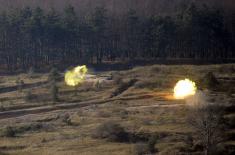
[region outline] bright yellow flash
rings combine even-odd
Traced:
[[[82,66],[78,66],[71,70],[70,70],[65,73],[65,83],[70,86],[76,86],[80,84],[84,81],[85,77],[86,74],[88,70],[86,66],[84,65]]]
[[[174,88],[174,95],[175,99],[184,99],[189,96],[195,95],[197,88],[195,82],[192,81],[188,79],[184,79],[186,80],[181,80],[177,82],[176,86]]]

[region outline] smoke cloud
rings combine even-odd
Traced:
[[[202,107],[207,105],[210,104],[209,99],[206,93],[202,91],[198,90],[195,94],[195,95],[189,97],[185,100],[187,105],[189,106],[196,107]]]

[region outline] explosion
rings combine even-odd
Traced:
[[[84,65],[82,66],[78,66],[71,70],[70,70],[65,73],[65,83],[70,86],[76,86],[80,84],[84,81],[85,77],[86,74],[88,70],[86,66]]]
[[[192,81],[188,79],[184,79],[186,80],[181,80],[177,82],[176,86],[174,88],[174,95],[175,99],[184,99],[189,96],[195,95],[197,88],[195,82]]]

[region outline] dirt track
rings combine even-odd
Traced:
[[[42,81],[44,82],[40,82],[29,84],[24,84],[22,87],[22,89],[26,89],[40,86],[48,83],[48,81]],[[13,86],[9,87],[6,87],[0,88],[0,93],[3,93],[15,91],[18,89],[18,86]]]
[[[66,103],[57,105],[45,106],[38,107],[32,108],[27,108],[18,110],[14,110],[8,111],[0,112],[0,119],[4,119],[8,118],[19,117],[28,115],[33,114],[38,114],[52,111],[79,108],[95,105],[107,103],[107,102],[118,101],[137,100],[153,98],[153,97],[161,101],[165,100],[164,97],[160,96],[158,97],[154,96],[151,94],[142,94],[144,95],[140,95],[128,97],[124,97],[112,98],[96,100],[82,102],[74,103]],[[167,106],[165,105],[157,104],[159,105],[157,106]]]

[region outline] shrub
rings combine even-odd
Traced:
[[[111,122],[108,122],[104,123],[97,127],[94,132],[93,135],[94,138],[105,139],[109,141],[118,142],[123,142],[128,141],[128,134],[123,127],[122,127],[118,124]]]
[[[233,87],[229,86],[225,88],[228,88],[226,89],[226,93],[229,97],[233,97],[232,96],[235,92],[235,90],[233,86],[231,86]]]
[[[48,141],[44,138],[42,138],[41,143],[46,143]]]
[[[185,136],[187,137],[184,138],[184,142],[191,147],[193,147],[193,139],[192,135],[189,134]]]
[[[48,82],[49,81],[51,85],[50,92],[52,101],[54,102],[58,101],[58,95],[59,89],[56,84],[56,83],[60,78],[60,76],[58,70],[56,68],[52,68],[52,69],[49,74],[48,78]]]
[[[52,101],[54,102],[58,101],[58,88],[56,84],[54,82],[51,87],[51,90],[50,90]]]
[[[123,82],[122,78],[120,76],[116,76],[118,77],[113,78],[114,82],[114,84],[118,84],[116,85],[121,84],[123,83]]]
[[[97,112],[97,116],[100,117],[106,118],[110,118],[112,113],[108,112],[110,111],[101,110]]]
[[[224,65],[226,66],[223,65],[219,67],[218,72],[222,74],[226,74],[231,73],[229,74],[235,73],[235,66],[233,65]]]
[[[139,144],[135,144],[133,148],[133,155],[144,155],[148,153],[149,151],[148,150],[148,146],[146,144],[140,143]]]
[[[149,152],[153,153],[158,151],[155,149],[155,145],[157,142],[158,136],[156,135],[154,135],[150,137],[147,144]]]
[[[8,126],[2,130],[1,135],[1,136],[6,137],[15,137],[17,133],[18,134],[25,133],[25,132],[30,131],[37,131],[43,128],[43,125],[40,123],[30,123],[32,124],[28,124],[20,126],[13,126],[15,127]]]
[[[96,80],[93,85],[94,88],[96,89],[100,89],[100,87],[101,85],[99,80]]]
[[[193,142],[192,151],[197,152],[202,152],[204,148],[203,149],[203,145],[200,141],[196,141],[194,143]]]
[[[35,71],[34,67],[30,67],[28,73],[28,77],[30,78],[34,78],[35,74],[34,76],[35,73]]]
[[[232,117],[228,117],[226,120],[226,122],[229,128],[235,128],[235,116],[230,116]]]
[[[151,72],[155,73],[159,73],[162,69],[162,66],[153,66],[150,71]]]
[[[134,87],[138,89],[146,88],[152,90],[158,88],[167,88],[172,86],[171,84],[173,80],[169,79],[171,78],[166,77],[165,79],[159,79],[155,80],[151,79],[142,80],[135,83]]]
[[[62,122],[70,126],[70,125],[74,125],[73,124],[71,120],[70,115],[68,113],[63,116],[62,117]]]
[[[24,98],[26,102],[28,102],[32,101],[35,97],[32,93],[31,90],[29,90],[25,92],[25,97]]]
[[[117,89],[113,92],[112,93],[110,97],[114,97],[120,94],[124,91],[126,90],[137,82],[137,80],[136,79],[132,79],[127,82],[124,82],[119,85]]]
[[[0,102],[0,111],[5,111],[6,110],[4,106],[3,107],[2,102]]]
[[[23,92],[22,91],[24,85],[24,81],[19,79],[20,78],[17,78],[16,83],[18,88],[17,88],[19,92]]]
[[[48,76],[48,81],[51,82],[55,82],[59,80],[60,79],[60,75],[57,69],[56,68],[52,68]]]
[[[224,145],[226,144],[219,144],[217,145],[215,150],[213,150],[212,154],[215,155],[227,155],[231,153],[228,153],[232,150],[235,151],[233,149],[235,148],[227,148],[229,147]]]
[[[128,116],[128,111],[124,110],[122,110],[119,112],[119,116],[123,119],[126,119]]]
[[[139,143],[142,142],[140,143],[145,142],[143,143],[147,142],[148,142],[150,135],[149,133],[139,132],[137,133],[129,133],[129,137],[128,135],[129,139],[129,142],[135,143]]]
[[[15,81],[15,84],[18,85],[20,81],[20,78],[18,76]]]
[[[26,124],[21,126],[13,127],[15,128],[15,132],[19,134],[22,133],[24,133],[30,131],[37,131],[43,128],[43,124],[39,123],[29,123],[31,124]]]
[[[114,81],[114,84],[118,84],[122,83],[122,79],[120,73],[118,72],[113,72],[110,74],[110,78],[109,79]]]
[[[202,82],[203,86],[204,86],[209,89],[213,89],[218,88],[216,87],[220,84],[219,83],[215,76],[212,72],[209,72],[203,77]]]
[[[15,137],[16,136],[16,132],[14,128],[9,126],[8,126],[3,130],[2,135],[4,137]]]

